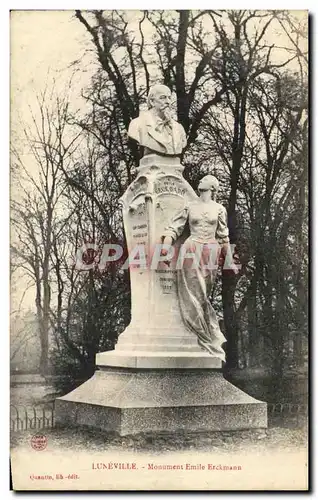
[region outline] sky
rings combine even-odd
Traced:
[[[11,34],[10,38],[11,60],[11,112],[13,122],[20,115],[25,119],[29,113],[28,106],[33,104],[35,94],[43,89],[47,79],[56,78],[61,87],[68,79],[71,72],[70,65],[75,61],[80,61],[81,72],[75,80],[74,85],[73,99],[75,101],[81,87],[89,82],[91,72],[88,70],[93,56],[86,53],[86,49],[91,47],[90,38],[85,28],[74,16],[74,11],[12,11],[11,16]]]

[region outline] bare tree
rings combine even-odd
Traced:
[[[35,285],[35,299],[41,345],[41,353],[40,370],[42,374],[47,373],[48,367],[49,334],[50,320],[50,309],[52,294],[50,279],[51,269],[51,256],[53,240],[53,232],[59,217],[59,212],[65,185],[61,168],[66,168],[75,149],[78,135],[70,134],[66,140],[69,110],[69,103],[67,94],[62,97],[54,93],[54,89],[46,90],[37,97],[37,114],[31,110],[32,122],[32,128],[24,126],[24,133],[29,155],[30,163],[26,164],[25,157],[15,148],[12,153],[14,163],[19,176],[17,183],[19,185],[18,196],[12,199],[12,218],[13,235],[12,250],[13,262],[22,269]]]

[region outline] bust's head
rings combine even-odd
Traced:
[[[217,179],[217,178],[212,175],[205,175],[200,181],[198,187],[199,192],[206,191],[211,191],[212,195],[212,198],[218,191],[219,187],[219,183]]]
[[[157,112],[162,112],[170,106],[171,100],[171,91],[167,86],[158,84],[150,88],[147,100],[148,105],[148,109],[154,108]]]

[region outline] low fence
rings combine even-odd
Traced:
[[[308,407],[306,404],[288,403],[267,403],[268,417],[268,426],[271,427],[299,428],[301,428],[307,425],[308,417]]]
[[[14,405],[10,405],[10,428],[11,432],[41,429],[51,428],[55,426],[54,412],[55,414],[54,403],[50,404],[46,404],[33,406]],[[268,420],[269,426],[279,423],[279,426],[289,426],[289,424],[297,425],[303,425],[306,421],[308,413],[307,405],[303,404],[287,403],[268,403]]]
[[[267,404],[268,414],[271,415],[278,415],[282,414],[297,415],[302,415],[307,416],[308,410],[307,405],[303,404],[291,403],[269,403]]]
[[[55,422],[54,419],[54,403],[50,404],[46,404],[33,406],[13,405],[10,405],[10,430],[11,432],[41,429],[51,428],[54,427]]]

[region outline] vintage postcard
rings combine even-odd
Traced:
[[[13,490],[80,490],[308,491],[308,12],[304,10],[12,10],[11,15],[11,235],[10,450]]]

